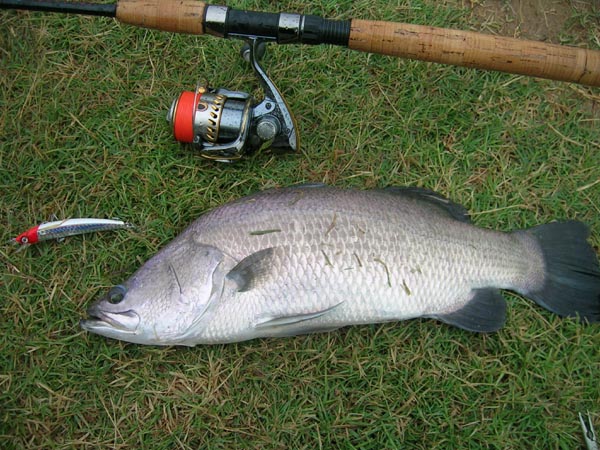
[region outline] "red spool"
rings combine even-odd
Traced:
[[[175,107],[173,123],[174,131],[174,136],[177,141],[188,143],[192,143],[194,138],[194,130],[193,126],[194,122],[194,114],[197,100],[201,97],[201,93],[196,97],[196,93],[189,91],[183,91],[180,96]]]

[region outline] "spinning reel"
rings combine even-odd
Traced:
[[[259,62],[265,47],[265,40],[258,38],[248,38],[241,55],[250,63],[262,86],[264,93],[264,99],[258,103],[249,93],[212,88],[199,84],[194,92],[184,91],[173,103],[166,118],[172,126],[175,139],[183,143],[190,144],[204,158],[225,162],[232,162],[263,148],[270,148],[282,152],[295,152],[299,147],[299,138],[295,121],[282,95],[266,74]]]

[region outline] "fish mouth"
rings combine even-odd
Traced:
[[[84,330],[100,334],[104,331],[112,332],[116,331],[120,333],[134,334],[139,326],[140,318],[138,314],[131,310],[120,312],[111,312],[105,311],[94,305],[87,310],[88,318],[80,320],[80,325]]]

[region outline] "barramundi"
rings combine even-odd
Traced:
[[[229,343],[264,337],[279,337],[333,330],[344,326],[396,321],[414,318],[430,318],[473,332],[493,332],[504,326],[507,306],[501,290],[512,290],[556,314],[588,322],[600,322],[600,273],[597,254],[588,242],[588,226],[576,221],[555,222],[509,233],[474,227],[465,208],[431,191],[418,188],[393,188],[369,190],[340,189],[323,185],[303,185],[260,192],[216,208],[203,215],[141,267],[128,280],[112,289],[88,309],[88,318],[80,322],[85,330],[112,338],[140,344],[194,346],[200,344]]]

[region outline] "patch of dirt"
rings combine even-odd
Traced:
[[[462,0],[462,5],[471,8],[474,20],[478,25],[481,32],[526,39],[591,48],[600,45],[600,0]],[[600,118],[600,98],[585,88],[574,87],[578,93],[582,108],[588,111],[595,118]]]
[[[561,43],[561,35],[573,42],[585,42],[588,37],[588,32],[581,23],[585,22],[577,19],[598,17],[600,9],[600,3],[596,0],[471,0],[471,5],[474,17],[480,23],[483,31],[487,30],[500,35],[524,38],[555,43]]]

